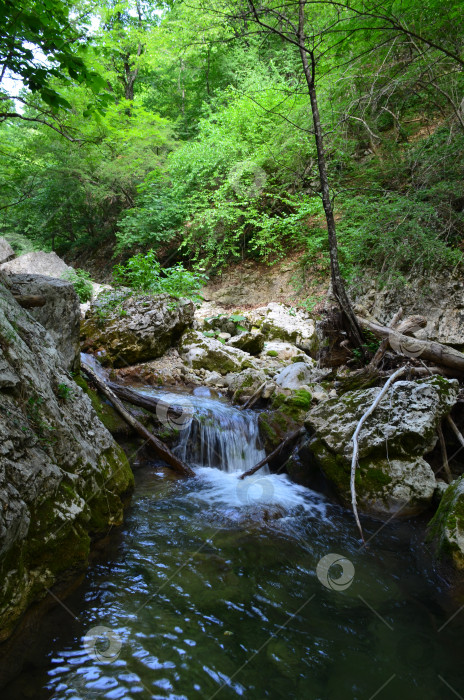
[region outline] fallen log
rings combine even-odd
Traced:
[[[97,375],[88,365],[83,364],[82,369],[96,387],[110,402],[119,414],[137,433],[143,437],[156,453],[163,460],[176,471],[184,476],[195,476],[194,471],[186,464],[177,458],[166,445],[150,432],[125,408],[120,400],[106,383],[101,379]]]
[[[108,382],[107,385],[115,395],[123,401],[145,409],[156,414],[161,405],[163,408],[163,412],[165,415],[167,409],[174,417],[181,417],[183,414],[183,407],[170,404],[158,398],[148,396],[130,388],[112,382]]]
[[[434,341],[423,340],[407,336],[393,329],[365,319],[357,317],[361,326],[371,331],[376,337],[387,339],[390,346],[395,353],[412,358],[419,358],[430,361],[458,372],[464,374],[464,354],[458,351],[453,348]]]
[[[242,480],[245,478],[252,475],[262,467],[267,464],[269,460],[275,457],[283,448],[287,446],[298,437],[306,432],[304,428],[300,428],[293,432],[278,445],[277,448],[250,469],[245,472],[238,477]]]

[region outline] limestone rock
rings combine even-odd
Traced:
[[[185,362],[194,369],[204,369],[212,372],[216,371],[223,375],[232,372],[238,372],[249,367],[253,366],[250,355],[238,349],[222,343],[214,338],[208,337],[198,331],[191,330],[183,335],[180,344],[179,351]]]
[[[440,376],[414,382],[400,381],[393,385],[374,412],[364,424],[359,436],[359,466],[357,472],[357,489],[359,510],[385,517],[394,513],[406,517],[419,513],[429,505],[436,487],[436,482],[432,469],[422,457],[434,448],[437,440],[436,429],[443,416],[447,414],[457,399],[458,380],[446,380]],[[332,398],[311,409],[305,423],[313,439],[309,446],[312,458],[335,488],[344,504],[350,503],[350,489],[349,485],[352,448],[351,439],[361,416],[373,402],[380,389],[372,388],[346,393],[339,398]]]
[[[234,374],[229,382],[228,391],[233,397],[233,402],[238,402],[243,403],[255,393],[266,381],[266,374],[261,370],[257,370],[252,368],[248,368],[238,374]]]
[[[266,341],[261,354],[262,359],[274,358],[281,361],[289,361],[302,355],[301,350],[291,343],[280,341]],[[310,360],[308,356],[306,356]]]
[[[444,564],[451,568],[453,573],[460,572],[461,576],[464,569],[464,475],[450,484],[443,495],[437,511],[428,528],[428,537],[434,542],[437,554]]]
[[[0,374],[10,377],[0,390],[0,640],[7,637],[26,608],[34,601],[44,596],[47,588],[87,566],[91,538],[108,531],[109,526],[122,523],[123,503],[133,484],[133,477],[125,455],[99,420],[89,399],[63,368],[62,359],[49,334],[30,314],[19,306],[6,288],[0,285],[0,338],[2,351]]]
[[[30,308],[28,311],[50,334],[56,347],[61,355],[64,367],[69,370],[76,370],[79,366],[80,345],[79,341],[80,323],[80,307],[79,300],[72,284],[66,281],[41,275],[29,274],[15,274],[9,276],[9,287],[11,292],[18,295],[37,295],[45,298],[45,306]]]
[[[233,347],[238,348],[250,354],[255,356],[260,354],[264,347],[264,336],[259,330],[250,330],[252,331],[243,332],[233,337],[227,341],[227,344]]]
[[[5,238],[1,237],[0,240],[0,264],[8,261],[15,257],[15,253],[14,250],[10,244]]]
[[[20,256],[8,262],[1,264],[0,268],[10,274],[33,274],[56,278],[60,279],[64,273],[72,272],[73,268],[69,267],[55,252],[34,251]]]
[[[313,380],[315,375],[314,372],[308,364],[303,362],[296,362],[282,369],[274,378],[276,385],[282,389],[296,390],[308,385]]]
[[[319,342],[314,322],[304,310],[290,307],[283,304],[271,302],[266,306],[244,313],[252,324],[258,326],[268,340],[281,340],[289,342],[312,355],[316,353]]]
[[[86,351],[97,352],[102,363],[111,364],[115,367],[121,367],[154,359],[161,356],[180,336],[193,319],[194,311],[194,303],[184,299],[178,300],[165,293],[156,296],[146,295],[135,295],[123,293],[115,293],[113,302],[109,296],[102,302],[99,298],[93,302],[82,324],[81,331],[84,342],[83,346]]]

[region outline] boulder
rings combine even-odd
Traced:
[[[238,349],[222,343],[214,338],[205,336],[204,334],[198,331],[190,330],[182,336],[179,348],[179,351],[184,361],[194,369],[204,369],[213,372],[218,372],[222,375],[232,372],[239,372],[242,370],[253,366],[250,355]]]
[[[14,258],[15,254],[14,250],[8,241],[4,238],[0,236],[0,264],[7,262]]]
[[[391,387],[374,412],[365,422],[359,436],[359,464],[356,483],[359,510],[383,517],[395,514],[404,517],[415,515],[426,509],[431,502],[436,486],[435,474],[423,457],[433,449],[437,440],[436,429],[442,419],[456,402],[458,389],[458,380],[447,380],[438,376],[426,380],[414,381],[399,381]],[[335,489],[343,503],[350,504],[350,470],[352,450],[352,437],[359,420],[378,394],[379,387],[345,393],[339,398],[333,398],[320,403],[308,413],[305,424],[313,438],[309,446],[309,466],[318,466]]]
[[[303,425],[304,418],[310,407],[312,399],[311,393],[306,389],[298,389],[289,395],[280,393],[274,394],[269,409],[260,413],[258,419],[258,424],[262,441],[265,449],[267,453],[272,452],[283,440],[300,427]],[[278,461],[271,464],[274,468],[285,462],[287,456],[284,452],[278,456]]]
[[[266,375],[262,370],[258,370],[251,368],[249,368],[237,374],[232,375],[229,381],[228,388],[229,394],[233,396],[233,402],[238,402],[243,403],[255,393],[266,381]]]
[[[53,343],[51,335],[26,311],[20,307],[6,288],[0,284],[0,365],[4,380],[0,395],[0,641],[8,636],[28,606],[46,595],[48,590],[57,583],[70,584],[87,565],[92,538],[107,533],[112,526],[122,524],[123,505],[133,485],[133,477],[125,455],[99,420],[88,397],[63,368],[61,355]]]
[[[47,253],[43,251],[34,251],[20,256],[10,261],[0,265],[0,269],[10,274],[33,274],[42,275],[48,277],[62,278],[63,274],[72,272],[73,268],[69,266],[54,252]]]
[[[262,360],[263,359],[275,358],[276,360],[285,361],[293,360],[293,358],[301,356],[301,350],[294,345],[293,344],[281,341],[266,341],[264,345],[261,355]]]
[[[250,354],[255,356],[260,354],[264,347],[264,335],[259,331],[254,329],[250,331],[243,332],[231,338],[227,342],[227,344],[233,347],[238,348]]]
[[[295,362],[281,370],[274,378],[275,383],[282,389],[296,390],[306,386],[312,381],[314,380],[315,372],[306,362]]]
[[[437,555],[444,565],[451,570],[451,575],[458,573],[462,574],[464,570],[464,476],[461,476],[446,488],[442,497],[437,511],[428,528],[428,539],[433,541]]]
[[[86,351],[97,352],[102,363],[120,367],[151,360],[162,356],[169,347],[173,345],[193,319],[194,311],[194,303],[188,300],[175,298],[167,294],[153,295],[136,295],[126,291],[107,295],[97,298],[92,304],[81,327],[83,347]]]
[[[28,309],[29,313],[49,332],[56,347],[62,357],[63,365],[67,370],[75,370],[79,367],[80,347],[79,337],[80,329],[80,307],[79,300],[72,284],[66,281],[41,275],[23,274],[15,274],[8,277],[10,291],[16,295],[37,295],[45,298],[45,305]]]
[[[258,308],[252,311],[244,312],[251,324],[258,327],[268,340],[281,340],[289,342],[295,345],[300,349],[314,356],[317,351],[319,342],[314,322],[303,309],[289,307],[283,304],[271,302],[267,306]]]

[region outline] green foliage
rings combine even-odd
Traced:
[[[71,282],[79,298],[80,303],[85,303],[92,298],[93,288],[90,275],[87,271],[77,268],[63,273],[62,278]]]
[[[167,293],[178,298],[185,297],[197,301],[201,301],[200,292],[201,288],[208,278],[202,271],[190,271],[185,269],[181,263],[169,268],[162,268],[152,249],[146,253],[140,253],[130,258],[125,265],[115,265],[114,270],[114,276],[117,283],[121,285],[127,285],[138,292],[147,292],[152,294]]]
[[[68,400],[68,399],[72,398],[73,394],[73,391],[71,387],[64,383],[59,383],[57,387],[57,389],[56,393],[58,398],[64,401]]]

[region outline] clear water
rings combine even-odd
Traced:
[[[464,614],[424,555],[422,525],[365,521],[370,547],[361,549],[351,514],[327,502],[322,496],[292,483],[284,476],[259,473],[251,480],[239,481],[234,454],[242,470],[248,463],[244,444],[240,450],[225,444],[236,430],[253,453],[252,462],[260,452],[252,417],[208,399],[193,398],[197,415],[217,411],[220,437],[214,436],[215,450],[199,456],[197,435],[202,423],[187,426],[193,447],[190,457],[198,476],[185,481],[156,464],[147,464],[137,471],[135,494],[123,528],[109,537],[104,553],[89,570],[83,584],[60,606],[48,613],[38,633],[29,635],[21,650],[28,665],[2,692],[1,699],[36,698],[187,698],[250,698],[297,698],[329,700],[449,699],[464,696],[463,638]],[[228,457],[227,472],[206,464],[219,453]],[[319,561],[331,553],[343,558],[329,569],[317,569]],[[189,454],[183,434],[179,450]],[[343,590],[333,590],[337,582],[346,582]],[[95,637],[88,631],[99,627]]]

